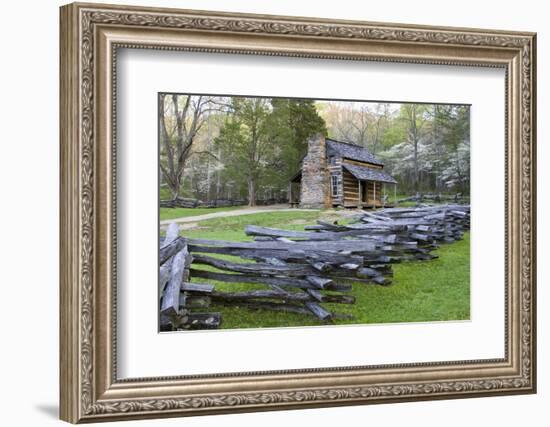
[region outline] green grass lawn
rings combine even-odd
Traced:
[[[160,208],[160,220],[166,220],[200,215],[217,212],[231,211],[244,208],[242,206],[235,206],[231,207],[209,208]]]
[[[457,320],[470,319],[470,244],[469,233],[466,233],[463,240],[449,245],[442,245],[435,253],[439,255],[438,259],[429,261],[407,262],[393,265],[394,273],[393,283],[389,286],[368,285],[355,283],[350,294],[356,297],[356,303],[352,305],[322,303],[323,306],[332,311],[354,315],[354,320],[334,320],[334,324],[357,324]],[[267,213],[212,219],[199,222],[199,229],[181,231],[183,236],[238,241],[253,240],[244,234],[244,227],[249,224],[296,230],[303,230],[304,225],[314,223],[320,217],[325,218],[327,214],[321,211],[309,212],[296,211]],[[266,310],[253,311],[245,308],[231,307],[224,307],[213,305],[209,311],[221,311],[223,318],[222,329],[318,325],[323,324],[312,317],[298,314],[273,312]],[[257,285],[208,281],[216,286],[217,290],[232,291],[240,291],[266,288],[261,285]],[[216,271],[214,267],[196,266],[198,268]],[[237,260],[239,258],[217,255],[221,258]],[[202,279],[192,279],[198,282],[207,282]]]

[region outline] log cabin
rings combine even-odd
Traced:
[[[392,185],[395,192],[397,181],[390,175],[384,171],[384,164],[366,149],[358,145],[327,138],[322,135],[315,135],[308,140],[308,150],[302,161],[300,171],[292,177],[289,184],[289,201],[292,206],[298,206],[308,208],[328,208],[337,206],[354,208],[381,207],[386,204],[384,199],[385,185]]]

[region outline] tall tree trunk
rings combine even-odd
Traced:
[[[455,168],[456,170],[459,183],[458,187],[460,190],[463,195],[465,193],[465,189],[464,182],[461,169],[460,166],[460,160],[458,154],[459,153],[455,153],[456,157]]]
[[[177,175],[174,179],[173,183],[173,187],[171,187],[172,199],[175,200],[179,195],[179,191],[181,184],[181,175]]]
[[[163,155],[166,160],[160,163],[161,170],[174,198],[178,196],[183,180],[184,171],[187,162],[191,155],[193,143],[205,120],[205,115],[212,111],[211,104],[212,99],[201,96],[192,96],[171,94],[171,100],[170,117],[176,122],[170,125],[170,134],[168,130],[166,120],[166,94],[159,94],[159,121],[161,146],[164,150]]]
[[[216,192],[216,200],[220,199],[221,187],[221,170],[218,166],[217,173]],[[221,158],[220,151],[219,149],[217,154],[219,159]]]
[[[419,192],[419,179],[418,156],[418,146],[419,140],[418,133],[417,118],[417,114],[416,105],[412,105],[411,108],[410,127],[409,134],[412,140],[414,151],[414,188],[415,192]]]
[[[256,184],[254,179],[251,175],[248,178],[248,197],[249,201],[248,206],[256,206]]]
[[[167,129],[165,119],[165,94],[159,94],[159,102],[158,106],[160,135],[160,141],[161,147],[164,151],[164,156],[166,159],[166,165],[160,164],[161,172],[165,182],[169,187],[173,200],[178,196],[178,188],[175,181],[176,175],[174,165],[174,155]]]
[[[415,192],[419,192],[419,179],[418,158],[418,141],[416,137],[415,136],[414,145],[414,186]]]
[[[193,181],[195,174],[194,169],[189,175],[189,185],[192,192],[194,188],[194,183]]]
[[[210,194],[211,184],[211,172],[210,163],[210,159],[208,156],[207,163],[207,170],[206,197],[206,201],[210,202],[209,201],[211,200]]]
[[[210,156],[212,141],[211,131],[210,118],[209,114],[206,120],[207,124],[207,150],[209,154],[207,156],[207,180],[206,201],[210,203],[211,197],[211,163]]]
[[[438,146],[439,138],[439,129],[437,125],[438,116],[439,110],[437,104],[434,104],[432,131],[432,145]],[[434,187],[435,191],[440,192],[439,183],[439,178],[441,175],[441,166],[436,162],[433,168],[433,173],[435,180]]]

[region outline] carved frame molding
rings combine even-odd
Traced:
[[[201,414],[475,396],[505,393],[534,393],[536,380],[535,301],[536,194],[535,171],[535,34],[315,19],[86,4],[73,4],[61,7],[61,267],[61,419],[74,422]],[[507,74],[507,98],[506,253],[507,258],[506,355],[504,359],[367,367],[356,367],[216,375],[187,378],[150,378],[122,381],[116,379],[116,288],[115,225],[116,215],[114,175],[117,161],[113,148],[116,125],[116,50],[120,47],[288,56],[415,63],[504,67]],[[288,379],[299,385],[289,388]]]

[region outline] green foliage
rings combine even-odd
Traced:
[[[159,196],[160,200],[171,200],[173,199],[173,195],[171,189],[167,186],[160,186],[159,191]],[[179,193],[179,197],[188,198],[194,198],[194,196],[192,192],[182,186],[180,189]]]
[[[288,179],[297,172],[300,166],[300,162],[307,150],[307,141],[313,134],[321,134],[325,135],[327,131],[325,122],[318,114],[314,101],[310,100],[276,98],[271,100],[273,109],[270,120],[269,127],[269,134],[271,139],[278,148],[278,155],[276,159],[272,159],[271,166],[277,171],[277,175],[285,178],[285,186],[288,182]]]
[[[170,189],[166,186],[161,186],[159,190],[159,194],[160,200],[171,200],[172,198],[172,193]]]
[[[319,133],[366,147],[385,163],[385,170],[398,180],[399,191],[410,195],[415,192],[461,192],[467,194],[470,188],[470,107],[462,105],[326,101],[280,98],[215,97],[180,95],[167,96],[159,113],[160,127],[160,165],[162,173],[161,199],[170,199],[176,193],[180,196],[204,200],[235,199],[264,200],[273,199],[286,199],[289,180],[300,169],[300,162],[307,150],[307,140],[313,135]]]
[[[440,105],[402,104],[394,116],[383,140],[384,151],[378,155],[386,163],[385,168],[399,181],[399,190],[410,194],[417,191],[426,192],[455,192],[469,193],[470,157],[470,143],[469,139],[470,125],[470,107],[462,105]]]
[[[353,284],[353,290],[350,294],[356,297],[355,305],[335,304],[322,304],[335,312],[353,314],[355,320],[335,320],[334,324],[357,324],[457,320],[465,320],[470,318],[470,242],[469,233],[465,233],[464,240],[448,245],[442,245],[436,252],[440,258],[431,261],[409,262],[394,265],[394,277],[392,285],[385,287],[375,285]],[[302,231],[305,224],[313,224],[317,218],[326,218],[331,213],[324,211],[291,211],[285,212],[265,213],[213,219],[200,222],[201,228],[182,232],[184,236],[236,241],[251,240],[243,231],[245,225],[250,224]],[[288,313],[276,313],[266,310],[253,311],[244,308],[213,306],[212,309],[223,312],[222,327],[226,329],[318,325],[323,324],[310,316]],[[257,285],[208,281],[216,285],[216,289],[228,291],[240,291],[263,288]],[[218,255],[218,257],[238,261],[240,258]],[[201,269],[216,271],[213,267],[200,266]]]
[[[286,191],[290,177],[298,170],[300,161],[306,151],[308,138],[315,133],[326,133],[325,121],[317,114],[314,102],[310,100],[289,99],[247,98],[234,97],[230,100],[232,113],[228,115],[216,141],[216,146],[220,150],[224,165],[223,180],[231,181],[238,190],[247,189],[249,200],[254,200],[259,196],[263,198],[273,198]]]
[[[385,150],[389,149],[394,146],[403,142],[406,138],[406,129],[398,122],[394,119],[391,126],[387,129],[382,138],[382,149]]]

